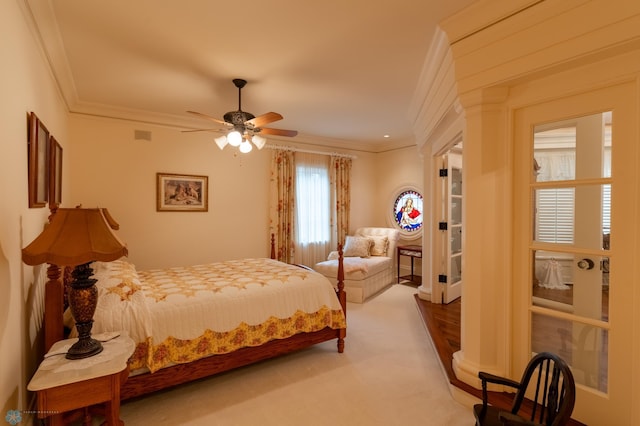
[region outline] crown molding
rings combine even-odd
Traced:
[[[50,1],[26,0],[18,0],[25,15],[27,24],[33,33],[45,59],[49,66],[50,71],[65,103],[68,109],[72,110],[73,106],[78,103],[78,99],[77,92],[60,33],[52,6]]]
[[[420,152],[425,152],[426,145],[436,144],[438,138],[436,135],[443,134],[452,121],[456,121],[452,114],[457,116],[463,114],[458,101],[454,65],[447,35],[439,26],[436,30],[422,70],[415,94],[409,113],[410,118],[413,124],[414,135]]]

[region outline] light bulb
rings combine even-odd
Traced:
[[[258,135],[254,135],[252,138],[252,141],[256,146],[259,150],[263,148],[266,142],[266,139],[263,137]]]
[[[236,147],[240,145],[242,141],[242,136],[239,132],[234,130],[227,135],[227,140],[230,145]]]
[[[227,137],[223,135],[214,139],[218,147],[222,150],[227,145],[228,141],[227,142]]]
[[[248,140],[244,140],[239,146],[239,148],[240,152],[245,153],[247,153],[251,151],[252,150],[252,146],[249,142]]]

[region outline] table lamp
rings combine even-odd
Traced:
[[[58,208],[50,219],[49,223],[38,237],[22,250],[22,261],[31,266],[46,263],[59,266],[75,266],[68,294],[68,303],[75,322],[79,337],[66,354],[66,359],[81,359],[96,355],[103,350],[101,343],[90,336],[98,298],[98,291],[95,285],[96,279],[91,278],[93,271],[90,265],[94,261],[110,262],[128,254],[127,249],[111,230],[117,228],[117,224],[104,208]]]

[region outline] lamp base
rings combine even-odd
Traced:
[[[103,347],[100,342],[90,337],[78,340],[78,342],[74,343],[68,351],[67,350],[66,359],[74,360],[87,358],[98,354],[103,351]]]
[[[76,266],[72,274],[74,279],[70,284],[68,295],[68,300],[72,315],[75,320],[78,333],[79,339],[69,350],[66,355],[66,358],[71,360],[87,358],[99,354],[103,349],[101,343],[91,337],[91,331],[93,324],[93,316],[96,309],[98,297],[98,290],[95,285],[96,279],[90,278],[93,272],[89,263]]]

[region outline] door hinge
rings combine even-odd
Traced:
[[[447,275],[445,274],[439,274],[438,277],[438,282],[441,283],[447,283]]]
[[[439,176],[442,177],[447,177],[448,175],[448,169],[446,168],[442,168],[444,169],[439,169]]]
[[[448,225],[447,222],[439,222],[438,225],[438,229],[442,231],[446,231],[448,229]]]

